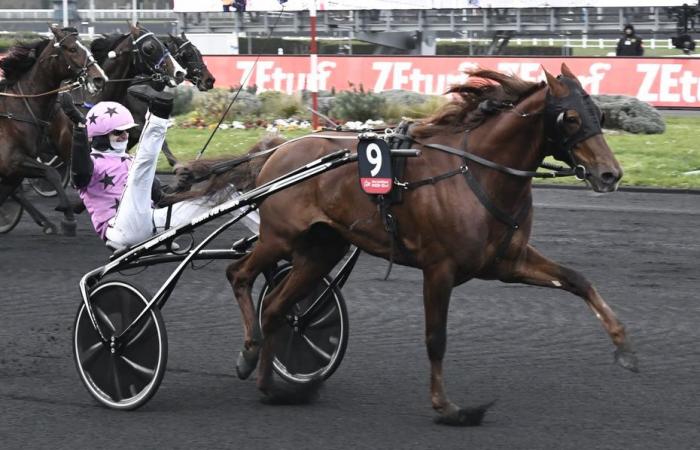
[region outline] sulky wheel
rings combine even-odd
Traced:
[[[23,206],[15,200],[12,196],[8,196],[5,201],[0,204],[0,234],[8,233],[17,225],[21,218],[23,211]]]
[[[58,171],[61,179],[61,185],[65,188],[68,184],[70,177],[69,165],[62,159],[55,155],[50,155],[49,154],[37,156],[37,161],[54,168]],[[44,178],[29,178],[29,182],[33,189],[40,195],[44,197],[53,197],[58,194],[52,184]]]
[[[275,372],[287,381],[295,383],[304,383],[320,378],[326,379],[331,376],[341,363],[347,346],[348,334],[348,318],[344,298],[337,287],[329,291],[315,307],[311,307],[331,281],[325,277],[322,282],[315,286],[309,295],[297,303],[288,315],[285,324],[275,337],[274,348],[275,353],[274,366]],[[258,305],[258,320],[261,325],[266,294],[290,272],[292,266],[286,265],[276,269],[262,288]]]
[[[167,336],[160,310],[156,307],[152,308],[138,323],[123,342],[118,342],[113,353],[109,343],[105,343],[93,326],[84,303],[78,309],[74,327],[74,357],[79,376],[90,393],[98,402],[112,409],[130,410],[138,408],[147,402],[157,390],[163,378],[167,361]],[[99,284],[92,289],[89,295],[98,324],[107,340],[123,331],[138,315],[151,297],[144,291],[131,284],[120,281],[107,281]]]

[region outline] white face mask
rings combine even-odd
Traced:
[[[110,144],[111,148],[112,148],[114,153],[125,153],[127,148],[128,142],[128,140],[118,141],[118,137],[109,135]]]

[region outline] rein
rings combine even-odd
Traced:
[[[57,93],[69,91],[74,90],[82,84],[78,81],[74,81],[73,83],[45,92],[37,94],[17,94],[2,92],[0,92],[0,96],[6,97],[19,98],[33,98],[40,97]]]

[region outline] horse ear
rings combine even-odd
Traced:
[[[185,40],[187,40],[186,36],[184,32],[185,31],[181,32],[181,38]]]
[[[139,33],[138,23],[135,25],[132,24],[131,21],[127,21],[128,25],[130,28],[130,32],[134,38],[138,37]]]
[[[561,72],[563,76],[576,80],[578,80],[577,76],[572,72],[564,62],[562,62],[561,68]]]
[[[549,89],[552,95],[556,97],[562,97],[568,94],[568,91],[564,85],[557,78],[552,75],[542,66],[543,71],[544,71]]]

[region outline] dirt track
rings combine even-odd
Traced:
[[[239,314],[223,274],[224,263],[216,262],[197,272],[188,271],[164,311],[170,346],[168,368],[162,387],[148,405],[133,413],[112,412],[96,405],[78,379],[71,357],[71,329],[79,298],[76,285],[81,274],[105,261],[109,253],[89,228],[87,216],[79,216],[78,237],[46,236],[26,217],[10,235],[0,235],[0,440],[2,448],[74,448],[79,445],[101,448],[223,448],[506,448],[692,448],[700,437],[700,232],[700,196],[624,192],[603,196],[579,190],[537,189],[533,242],[547,255],[586,274],[628,327],[640,357],[641,374],[630,373],[612,364],[612,346],[599,324],[581,300],[558,290],[473,281],[456,289],[451,305],[446,368],[447,390],[455,402],[470,405],[498,399],[481,428],[450,428],[433,425],[428,392],[428,364],[424,346],[420,272],[395,267],[389,282],[380,281],[387,263],[363,255],[344,290],[350,316],[350,345],[341,367],[325,385],[321,400],[312,406],[272,407],[260,404],[254,383],[234,378],[235,355],[241,344]],[[42,210],[49,211],[53,201],[40,200]],[[153,280],[166,272],[151,269],[148,274]]]

